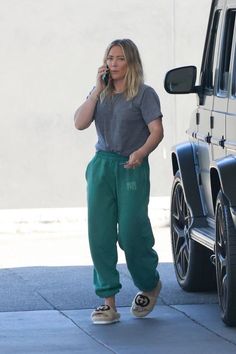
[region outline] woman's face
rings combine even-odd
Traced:
[[[111,77],[114,81],[119,81],[124,79],[127,71],[128,66],[122,49],[119,45],[117,46],[113,46],[110,50],[107,57],[107,64],[109,68]]]

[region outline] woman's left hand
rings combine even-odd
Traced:
[[[162,119],[159,118],[154,120],[148,124],[148,129],[149,127],[150,134],[144,145],[139,148],[139,149],[135,151],[129,156],[129,161],[128,159],[127,163],[123,166],[128,169],[135,168],[141,165],[145,156],[147,156],[156,148],[163,138],[163,132]]]
[[[127,162],[124,166],[124,168],[130,169],[134,168],[133,169],[141,165],[142,162],[144,157],[142,153],[141,152],[137,150],[138,151],[134,151],[129,157],[129,160]]]

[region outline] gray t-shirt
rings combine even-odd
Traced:
[[[152,121],[162,117],[159,98],[154,89],[144,84],[140,86],[137,96],[130,100],[127,100],[122,93],[113,95],[112,97],[105,97],[101,103],[99,100],[95,108],[94,117],[98,138],[96,146],[96,151],[104,151],[115,152],[123,156],[128,156],[143,145],[146,141],[150,133],[147,125]]]

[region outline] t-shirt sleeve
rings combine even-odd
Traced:
[[[150,87],[147,87],[144,92],[140,103],[140,107],[142,114],[144,120],[146,124],[148,124],[154,120],[162,117],[160,101],[158,96],[154,89]]]

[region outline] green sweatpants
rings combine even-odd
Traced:
[[[148,207],[150,187],[149,176],[149,166],[147,158],[139,167],[133,169],[124,169],[124,163],[128,159],[115,153],[105,152],[97,152],[95,156],[88,165],[86,172],[88,204],[88,227],[90,250],[94,265],[94,283],[96,294],[103,298],[112,296],[119,292],[121,286],[118,272],[116,268],[117,262],[117,242],[125,254],[128,269],[137,288],[142,291],[150,291],[155,288],[159,279],[159,275],[157,271],[158,258],[157,254],[153,248],[154,244],[154,238],[150,222],[148,216]]]

